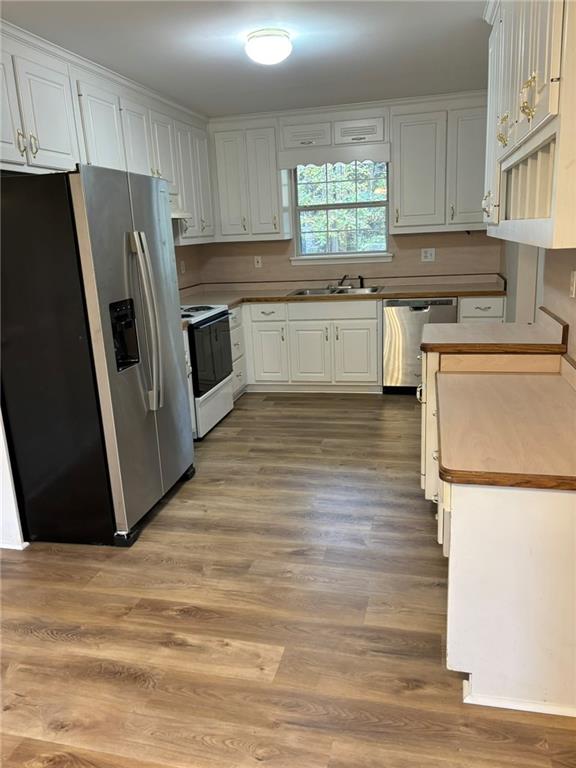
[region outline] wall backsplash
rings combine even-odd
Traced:
[[[501,270],[503,249],[501,241],[487,236],[482,231],[474,231],[469,234],[465,232],[391,236],[390,243],[394,258],[392,262],[327,265],[319,264],[293,265],[289,258],[294,254],[295,241],[278,241],[239,243],[219,243],[178,247],[176,251],[177,261],[185,261],[186,271],[183,275],[178,268],[180,288],[188,287],[201,283],[264,282],[296,281],[300,283],[316,280],[336,280],[346,272],[352,275],[362,274],[368,281],[390,277],[487,273],[497,273]],[[420,248],[436,247],[436,260],[432,263],[421,263]],[[254,256],[262,256],[262,268],[254,268]]]
[[[544,270],[544,294],[543,299],[544,305],[570,325],[568,344],[568,354],[576,360],[576,299],[569,297],[570,275],[571,271],[576,269],[576,249],[564,249],[562,250],[550,250],[546,252],[546,258]]]

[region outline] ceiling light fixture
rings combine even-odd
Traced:
[[[286,59],[292,51],[292,45],[289,33],[284,30],[278,29],[263,29],[249,33],[245,47],[245,51],[248,57],[257,63],[265,65],[275,65]]]

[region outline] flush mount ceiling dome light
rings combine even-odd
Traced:
[[[288,57],[292,50],[292,45],[289,33],[284,30],[278,29],[263,29],[249,33],[245,47],[245,51],[248,57],[257,63],[265,65],[272,65],[280,63]]]

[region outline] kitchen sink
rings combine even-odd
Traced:
[[[364,295],[373,294],[378,292],[382,290],[382,288],[378,286],[372,286],[370,287],[361,288],[347,287],[342,287],[334,289],[332,292],[335,295]]]
[[[316,288],[298,289],[292,292],[288,295],[293,296],[316,296],[329,295],[334,292],[334,289],[329,287],[324,288]]]

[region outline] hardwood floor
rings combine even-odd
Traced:
[[[567,768],[576,766],[576,723],[570,719],[462,705],[461,677],[444,669],[447,564],[435,542],[432,506],[424,501],[419,485],[419,405],[406,396],[244,395],[233,413],[198,446],[196,478],[175,491],[132,549],[35,544],[23,552],[2,552],[4,706],[2,766],[34,768],[281,768]]]

